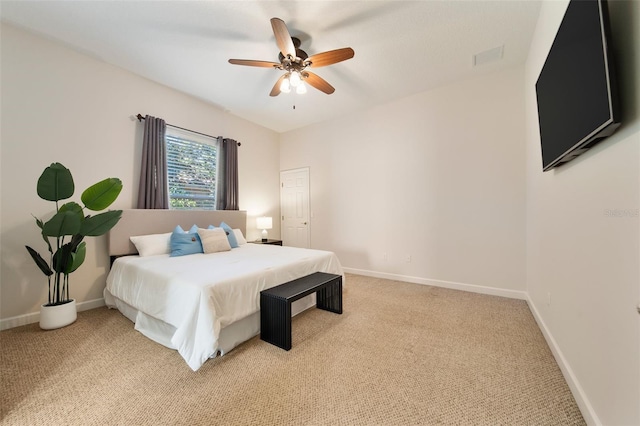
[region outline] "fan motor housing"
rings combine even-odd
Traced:
[[[291,37],[293,43],[295,48],[296,53],[296,57],[301,59],[302,62],[308,58],[308,54],[304,51],[299,48],[301,42],[298,38],[294,37]],[[281,63],[285,58],[283,54],[282,56],[282,53],[279,53],[278,57]]]

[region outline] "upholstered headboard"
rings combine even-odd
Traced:
[[[231,227],[241,229],[246,236],[246,211],[221,210],[217,211],[192,210],[133,209],[123,210],[122,217],[115,227],[111,229],[107,235],[109,255],[113,257],[138,253],[135,247],[131,242],[129,236],[169,233],[178,225],[187,230],[195,224],[200,227],[205,228],[211,225],[218,226],[223,221]]]

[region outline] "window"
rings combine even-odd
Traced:
[[[169,193],[169,203],[170,209],[197,209],[216,210],[217,144],[216,139],[194,133],[173,128],[167,127],[166,133],[167,163],[167,174]]]

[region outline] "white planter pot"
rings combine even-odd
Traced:
[[[68,303],[52,306],[41,305],[40,314],[40,328],[46,330],[57,329],[69,325],[76,321],[77,315],[76,303],[75,299],[71,299]]]

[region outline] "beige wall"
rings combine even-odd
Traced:
[[[613,34],[612,41],[622,97],[622,125],[614,135],[563,167],[542,173],[535,91],[535,83],[568,3],[563,2],[543,2],[538,25],[527,62],[525,84],[527,135],[527,286],[532,308],[556,355],[589,424],[622,425],[640,425],[640,318],[635,307],[640,301],[640,231],[638,214],[640,185],[640,2],[609,1]],[[615,210],[628,213],[619,216],[606,213]]]
[[[34,319],[40,304],[46,302],[46,279],[32,262],[24,247],[25,243],[47,252],[31,214],[46,219],[53,211],[52,204],[38,198],[35,192],[36,182],[44,167],[57,160],[72,170],[76,184],[75,201],[87,186],[109,176],[120,177],[125,187],[113,208],[133,208],[137,197],[142,125],[129,117],[138,113],[163,117],[168,123],[210,134],[230,137],[242,142],[239,154],[240,182],[240,208],[248,211],[248,238],[259,238],[259,232],[255,227],[255,217],[264,214],[279,215],[278,134],[226,113],[221,109],[67,48],[3,23],[1,43],[2,101],[1,144],[0,313],[3,328]],[[71,276],[71,295],[81,303],[102,298],[108,266],[105,237],[87,239],[88,251],[85,264]],[[279,236],[279,222],[275,221],[271,235]],[[18,320],[5,320],[20,315]]]
[[[517,68],[458,83],[345,117],[283,134],[281,138],[281,170],[310,166],[311,208],[311,245],[315,248],[331,249],[337,253],[343,265],[355,272],[464,289],[521,297],[525,289],[524,262],[525,188],[523,68]]]

